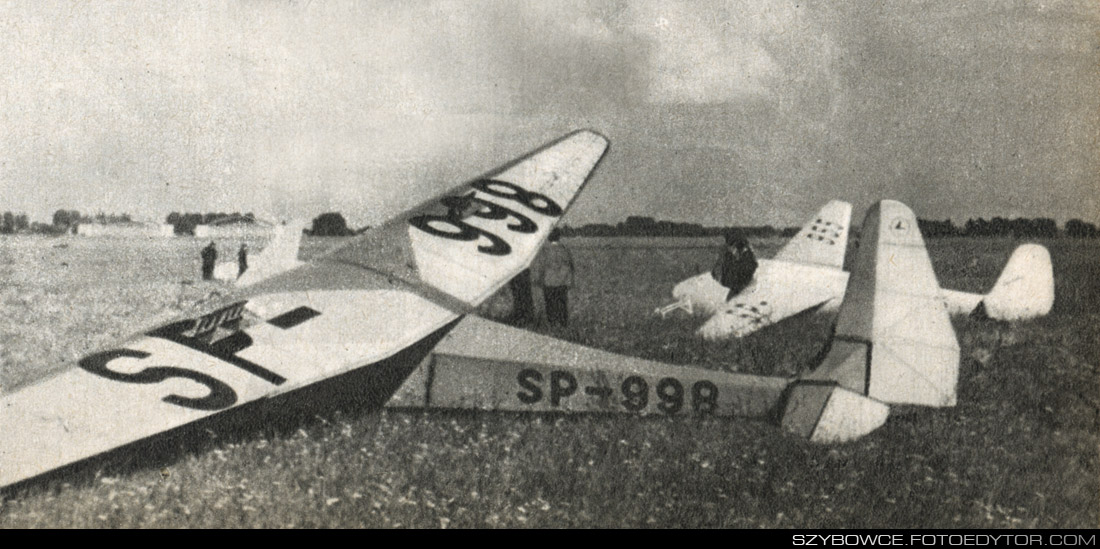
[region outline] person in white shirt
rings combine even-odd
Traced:
[[[535,282],[543,287],[543,291],[548,322],[553,325],[566,326],[568,322],[568,290],[574,283],[575,266],[570,252],[560,241],[560,230],[554,229],[548,238],[549,242],[543,250],[532,267]]]

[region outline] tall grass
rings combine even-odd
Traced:
[[[1051,317],[1013,324],[955,318],[962,354],[959,405],[949,410],[895,410],[884,427],[856,442],[822,447],[784,434],[772,424],[751,421],[451,412],[409,412],[327,409],[316,415],[263,418],[210,431],[187,432],[27,486],[0,501],[0,528],[32,527],[634,527],[1094,527],[1100,519],[1100,395],[1097,391],[1099,250],[1092,242],[1048,242],[1054,259],[1058,299]],[[181,299],[179,280],[194,277],[190,248],[179,242],[120,251],[111,246],[75,242],[65,249],[43,240],[7,248],[17,259],[2,265],[4,308],[25,311],[6,315],[0,326],[4,347],[1,383],[30,379],[154,316],[172,313]],[[576,247],[580,284],[571,294],[572,322],[568,329],[534,328],[575,342],[671,363],[779,375],[794,374],[825,342],[831,318],[821,314],[803,315],[739,341],[706,343],[693,336],[697,319],[654,319],[650,311],[667,301],[672,285],[712,259],[706,249],[605,249]],[[988,290],[1015,243],[1007,240],[942,239],[928,243],[943,286],[974,291]],[[157,269],[130,265],[126,258],[147,253],[159,261]]]

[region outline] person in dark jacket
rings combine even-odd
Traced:
[[[239,266],[238,279],[248,268],[248,264],[247,259],[248,251],[247,244],[242,243],[238,252],[238,268]]]
[[[530,269],[524,269],[511,280],[509,284],[513,302],[512,312],[508,320],[513,324],[522,326],[534,322],[534,303],[532,290],[531,275]]]
[[[203,280],[212,280],[217,256],[217,251],[214,241],[211,241],[207,246],[203,248],[201,252],[202,266],[202,272]]]
[[[739,231],[732,231],[725,234],[725,245],[721,257],[712,274],[717,281],[729,289],[726,299],[727,301],[742,291],[751,283],[758,265],[756,258],[746,237]]]

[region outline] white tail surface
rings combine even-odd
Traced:
[[[942,291],[945,305],[950,313],[966,315],[979,311],[990,318],[1007,321],[1028,319],[1043,316],[1050,312],[1054,301],[1054,287],[1052,263],[1047,248],[1037,244],[1025,244],[1016,248],[991,291],[986,295],[946,289]]]
[[[949,406],[955,405],[959,358],[959,347],[946,310],[941,304],[940,290],[914,215],[903,203],[886,200],[871,207],[863,224],[859,254],[853,267],[846,298],[839,314],[832,347],[824,363],[806,379],[834,380],[843,387],[886,403]]]
[[[298,257],[303,231],[306,224],[304,218],[274,225],[272,238],[266,247],[259,253],[249,259],[249,268],[235,281],[238,286],[247,286],[294,268],[301,264]]]
[[[986,313],[992,318],[1003,320],[1017,320],[1037,317],[1045,315],[1051,310],[1054,300],[1054,286],[1052,265],[1049,252],[1045,247],[1037,244],[1023,244],[1015,250],[993,288],[983,301]]]
[[[839,268],[843,268],[852,207],[850,203],[834,200],[828,203],[813,217],[805,224],[797,235],[775,256],[775,260]]]

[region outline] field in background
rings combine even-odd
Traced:
[[[1095,527],[1100,521],[1100,312],[1100,243],[1065,239],[1047,242],[1054,260],[1057,297],[1052,316],[1018,325],[955,318],[962,352],[959,405],[953,409],[895,412],[883,428],[857,442],[822,447],[785,435],[771,423],[749,421],[473,413],[321,410],[316,415],[270,418],[258,424],[173,437],[142,455],[123,454],[95,469],[49,479],[0,500],[0,528],[36,526],[357,526],[450,527],[490,526],[959,527]],[[51,373],[82,354],[186,309],[219,286],[197,281],[199,239],[0,238],[0,387],[7,389]],[[578,287],[571,293],[572,325],[564,330],[534,329],[584,344],[641,357],[701,367],[781,375],[794,375],[827,339],[831,317],[805,314],[740,341],[706,343],[694,336],[695,318],[654,319],[652,309],[668,302],[673,283],[711,265],[716,252],[703,242],[662,242],[570,240],[578,267]],[[928,242],[934,265],[945,288],[987,291],[1016,243],[1010,240],[946,238]],[[500,295],[482,308],[490,318],[507,313],[508,295]],[[336,240],[308,239],[302,257],[314,256]],[[770,257],[783,241],[754,242],[760,257]],[[238,242],[220,242],[222,257],[229,260]]]

